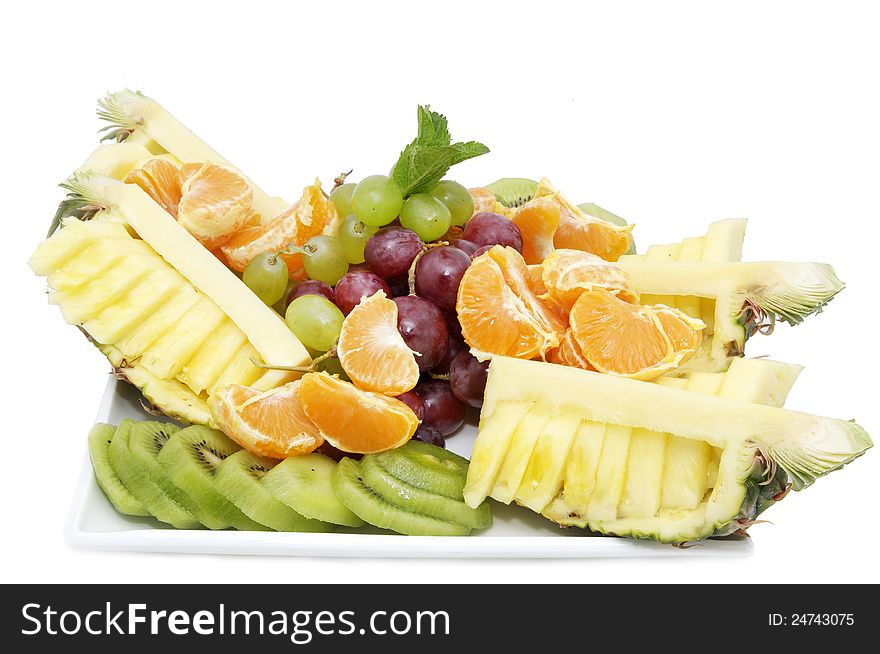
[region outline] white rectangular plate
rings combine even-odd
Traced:
[[[122,516],[115,511],[96,484],[86,456],[66,533],[70,544],[88,549],[189,553],[315,556],[439,558],[602,558],[659,557],[749,556],[753,548],[749,538],[714,539],[686,549],[650,542],[593,535],[579,529],[562,529],[524,508],[493,503],[494,524],[491,528],[470,537],[417,537],[378,533],[294,533],[180,530],[161,526],[156,520]],[[140,396],[134,388],[110,378],[95,421],[116,424],[125,418],[152,419],[141,409]],[[449,449],[468,457],[476,431],[474,424],[467,424],[448,441]]]

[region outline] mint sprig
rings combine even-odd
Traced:
[[[436,112],[431,111],[429,106],[418,106],[418,133],[415,139],[405,147],[392,171],[391,176],[403,191],[405,197],[417,193],[430,191],[446,174],[453,165],[489,152],[488,148],[481,143],[473,141],[453,144],[446,117]]]

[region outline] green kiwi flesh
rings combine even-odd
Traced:
[[[88,434],[88,446],[89,454],[96,480],[99,486],[116,510],[123,514],[137,516],[147,516],[151,515],[144,505],[128,491],[114,471],[110,463],[109,454],[109,447],[117,428],[112,425],[98,422]]]
[[[502,178],[486,186],[490,190],[494,193],[496,200],[506,207],[511,208],[515,208],[521,206],[533,198],[538,186],[538,182],[525,178]]]
[[[410,441],[402,447],[374,455],[382,467],[395,477],[413,487],[458,501],[462,500],[468,465],[467,459],[442,448],[418,441]]]

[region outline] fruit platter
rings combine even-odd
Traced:
[[[691,555],[690,551],[742,552],[749,528],[771,505],[862,456],[873,444],[859,423],[785,409],[785,401],[802,368],[795,363],[746,356],[750,338],[769,338],[777,321],[795,325],[824,309],[845,287],[830,264],[807,262],[742,262],[746,220],[713,221],[703,234],[637,250],[631,223],[593,203],[577,204],[547,179],[505,178],[480,186],[462,185],[448,176],[454,165],[490,152],[481,142],[454,142],[445,116],[420,105],[415,137],[400,153],[389,173],[362,176],[343,171],[327,185],[311,179],[292,203],[269,194],[151,98],[125,89],[99,101],[103,142],[62,185],[66,196],[28,264],[47,283],[49,300],[109,363],[113,374],[95,425],[87,435],[88,465],[72,522],[82,544],[135,549],[312,554],[365,552],[384,555],[489,556]],[[491,544],[497,537],[524,541],[518,551]],[[96,536],[104,530],[125,535],[115,541]]]

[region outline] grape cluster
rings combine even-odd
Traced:
[[[442,180],[428,193],[416,193],[406,197],[392,178],[374,174],[356,184],[346,183],[335,188],[329,196],[342,219],[336,236],[317,235],[300,248],[308,280],[289,287],[283,259],[270,253],[257,258],[244,272],[244,281],[268,304],[274,304],[301,342],[315,354],[329,350],[338,339],[344,317],[364,298],[381,290],[397,304],[399,333],[415,355],[423,378],[414,389],[398,397],[423,421],[413,438],[441,446],[463,423],[467,406],[481,407],[489,364],[477,360],[465,345],[455,310],[458,287],[472,260],[496,244],[522,249],[522,237],[516,225],[502,215],[484,212],[473,215],[474,203],[467,189],[454,181]],[[461,234],[446,244],[438,243],[452,228]]]

